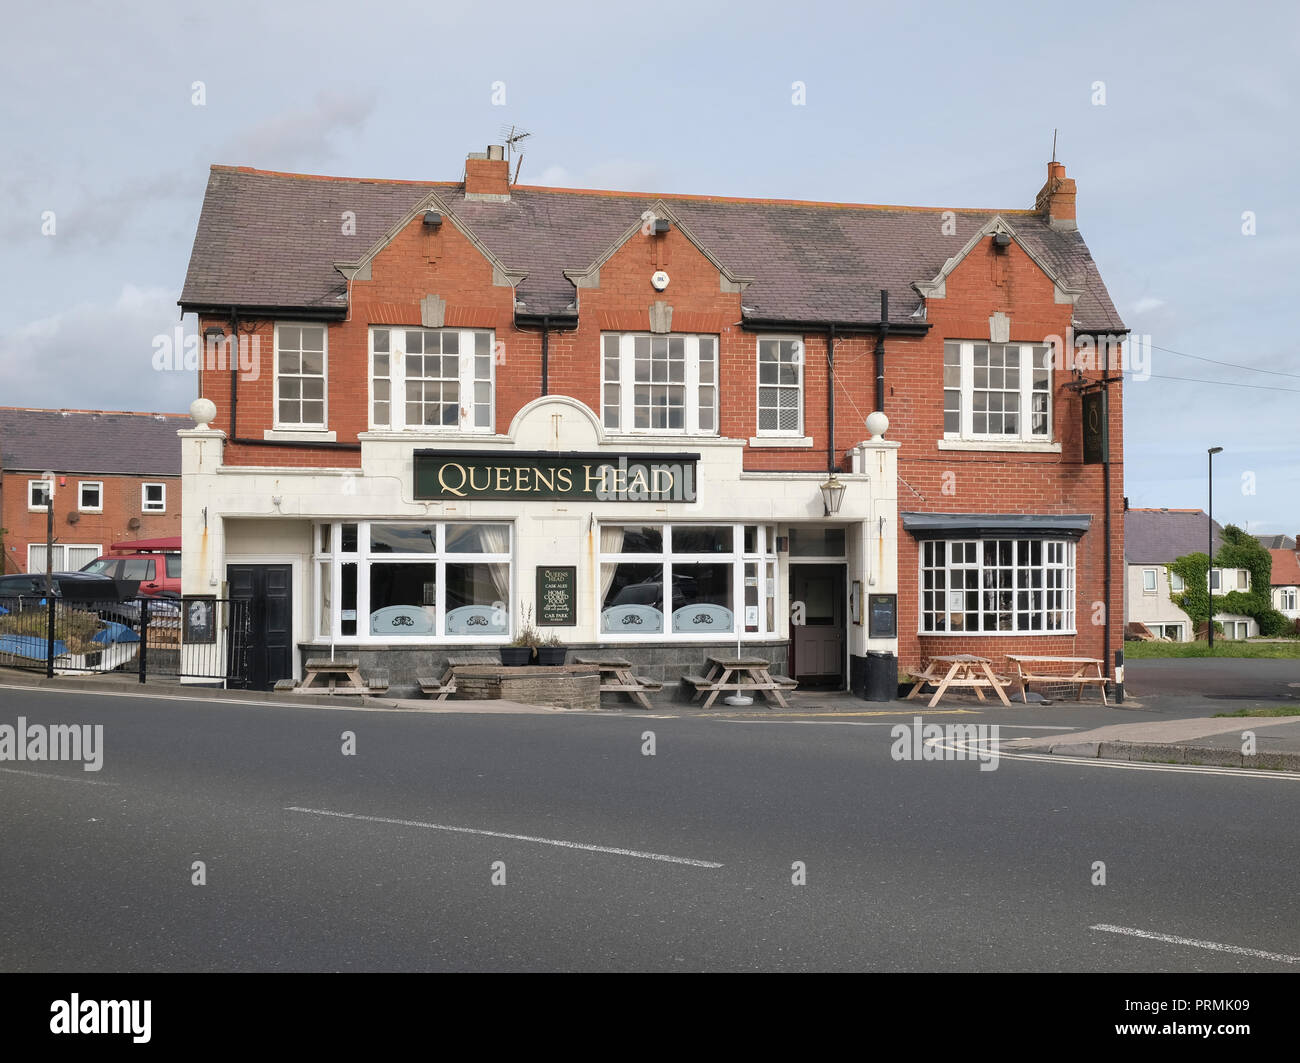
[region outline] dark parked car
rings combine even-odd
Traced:
[[[70,603],[74,602],[106,618],[132,626],[139,624],[140,606],[131,599],[137,594],[137,587],[133,582],[116,581],[104,575],[81,572],[56,572],[50,574],[55,596]],[[26,573],[0,576],[0,608],[7,612],[17,612],[41,607],[46,595],[47,578],[45,573]]]

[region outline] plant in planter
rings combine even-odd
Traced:
[[[544,666],[560,666],[565,663],[567,648],[559,638],[556,632],[552,631],[545,639],[541,641],[537,649],[537,664]]]
[[[541,641],[539,634],[532,624],[532,607],[521,608],[521,625],[516,635],[508,645],[500,648],[500,655],[503,664],[509,666],[524,666],[531,663],[534,651],[539,645]]]

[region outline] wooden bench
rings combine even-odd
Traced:
[[[417,677],[417,681],[424,696],[432,696],[435,700],[443,701],[456,692],[455,668],[498,663],[501,658],[496,654],[480,651],[449,655],[444,673],[439,678],[429,677]]]
[[[1040,682],[1075,685],[1077,700],[1081,701],[1084,689],[1091,684],[1097,685],[1104,705],[1108,705],[1106,694],[1106,686],[1109,681],[1102,673],[1103,661],[1099,659],[1076,657],[1021,655],[1008,654],[1006,658],[1016,666],[1017,674],[1014,680],[1020,687],[1022,702],[1027,700],[1027,683]],[[1039,666],[1052,664],[1063,665],[1074,668],[1071,674],[1054,673],[1043,670]],[[1091,668],[1096,674],[1087,674]]]
[[[626,693],[631,700],[648,710],[652,707],[646,693],[662,690],[662,683],[632,673],[632,662],[622,658],[599,656],[576,656],[575,661],[580,664],[589,665],[599,668],[601,679],[600,692]]]
[[[785,676],[776,677],[770,674],[770,662],[760,658],[718,657],[707,657],[710,666],[707,676],[684,674],[681,680],[695,688],[694,700],[707,693],[703,708],[710,709],[719,694],[726,691],[742,694],[754,692],[762,693],[765,699],[774,702],[783,708],[789,707],[782,692],[796,689],[797,681]]]
[[[953,688],[971,689],[981,703],[985,701],[984,691],[991,689],[1006,707],[1010,705],[1003,688],[1012,684],[1014,679],[992,673],[989,659],[967,654],[931,657],[924,671],[913,676],[915,683],[904,700],[912,700],[927,683],[938,687],[926,707],[934,708],[948,689]]]

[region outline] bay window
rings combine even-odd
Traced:
[[[944,390],[944,438],[961,440],[1050,441],[1052,429],[1051,350],[1048,346],[978,342],[949,341],[944,344],[943,386]]]
[[[630,334],[606,333],[601,338],[601,366],[602,423],[612,432],[646,433],[717,434],[718,344],[716,336]]]
[[[511,632],[512,525],[501,523],[340,522],[316,526],[317,637],[379,641],[413,638],[471,641],[482,636],[499,642]]]
[[[776,633],[777,563],[775,525],[690,524],[608,525],[600,528],[600,630],[603,635],[658,640],[736,636],[738,628],[746,634],[767,635]]]
[[[929,539],[921,542],[921,586],[922,600],[920,630],[923,634],[1021,633],[1073,633],[1075,626],[1074,576],[1075,572],[1075,542],[1068,540],[1022,539],[978,539],[956,540]]]
[[[481,330],[372,328],[370,334],[371,398],[370,425],[375,430],[454,430],[490,434],[494,429],[494,381],[493,332]]]

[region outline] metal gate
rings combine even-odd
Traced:
[[[136,674],[141,684],[151,677],[218,681],[241,686],[247,679],[249,664],[250,601],[197,595],[178,598],[133,598],[111,601],[79,601],[33,594],[0,599],[0,666],[43,672],[48,676],[103,673]]]

